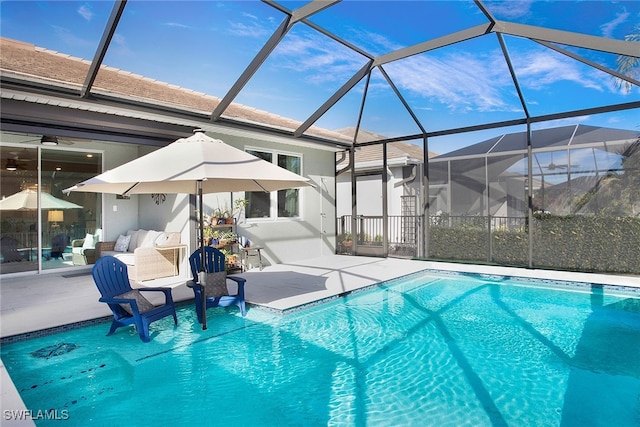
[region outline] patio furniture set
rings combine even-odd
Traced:
[[[170,288],[152,287],[133,289],[130,284],[127,264],[113,256],[107,255],[98,259],[92,270],[93,279],[101,294],[99,301],[108,305],[113,315],[113,320],[107,335],[111,335],[120,327],[134,325],[142,341],[150,342],[149,325],[154,322],[168,316],[173,316],[175,326],[178,322],[175,306]],[[199,248],[189,258],[193,279],[186,284],[194,291],[194,303],[199,324],[206,330],[206,309],[213,307],[225,307],[237,305],[243,317],[246,315],[245,298],[244,294],[245,278],[227,276],[225,268],[225,255],[219,250],[212,247],[204,247],[204,255]],[[145,297],[143,293],[164,293],[164,303],[156,306]],[[227,284],[227,279],[236,283],[236,293],[230,293]]]

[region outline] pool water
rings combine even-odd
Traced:
[[[463,275],[439,275],[428,272],[399,280],[282,317],[253,307],[243,319],[236,308],[208,309],[208,329],[202,332],[191,305],[179,307],[179,325],[175,329],[171,317],[151,325],[152,341],[145,345],[132,328],[124,328],[107,338],[108,323],[2,346],[1,357],[27,407],[33,411],[56,411],[67,420],[37,419],[37,425],[125,425],[378,426],[640,426],[640,299],[637,295],[576,288],[562,289],[500,278]]]

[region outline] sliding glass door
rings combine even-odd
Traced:
[[[26,145],[2,145],[2,166],[0,186],[1,244],[0,274],[35,271],[87,265],[92,263],[95,244],[100,237],[101,221],[101,195],[90,193],[73,193],[67,196],[61,191],[102,171],[102,154],[98,152],[49,148]]]

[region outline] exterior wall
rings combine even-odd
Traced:
[[[242,219],[237,231],[257,245],[265,247],[262,253],[268,264],[283,263],[335,253],[335,196],[334,161],[335,155],[333,151],[318,149],[300,145],[288,144],[259,135],[253,138],[224,135],[218,137],[231,145],[243,150],[247,147],[288,152],[302,156],[302,175],[309,178],[314,187],[300,188],[301,204],[301,219]],[[242,192],[237,195],[242,199]]]
[[[389,216],[398,216],[402,214],[402,208],[401,197],[411,195],[420,196],[420,180],[418,175],[412,182],[396,187],[395,184],[403,180],[403,166],[391,166],[389,170],[387,188],[387,207]],[[382,187],[380,182],[382,174],[369,177],[359,177],[357,189],[357,204],[358,214],[372,216],[382,216]],[[351,207],[351,173],[344,173],[338,177],[336,194],[337,194],[336,204],[337,204],[336,212],[338,217],[352,214]],[[417,173],[422,173],[418,164],[419,171]]]

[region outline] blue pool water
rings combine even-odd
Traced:
[[[120,330],[107,338],[108,323],[2,346],[1,356],[27,407],[35,414],[48,410],[66,420],[37,419],[37,425],[124,425],[379,426],[639,426],[640,422],[640,300],[637,295],[582,288],[561,289],[497,277],[439,276],[430,272],[383,284],[379,287],[281,317],[253,307],[243,319],[235,308],[208,310],[208,330],[202,332],[191,305],[179,308],[179,327],[175,328],[170,317],[151,325],[152,343],[142,343],[133,328]]]

